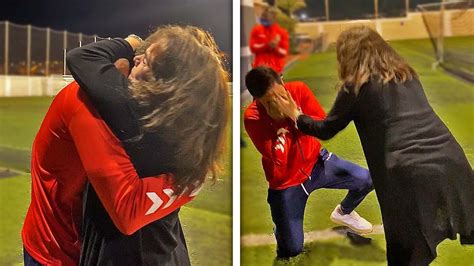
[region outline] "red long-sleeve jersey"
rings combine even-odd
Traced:
[[[167,215],[192,199],[199,190],[199,186],[185,190],[179,195],[174,194],[171,175],[163,175],[140,179],[127,154],[119,141],[101,118],[77,83],[73,82],[61,91],[54,99],[45,117],[33,143],[31,167],[32,185],[31,202],[25,220],[22,232],[23,244],[30,255],[42,265],[76,265],[79,261],[81,243],[79,238],[80,234],[83,192],[87,181],[91,183],[115,225],[123,234],[131,234],[142,227]]]
[[[272,68],[278,73],[282,73],[285,65],[285,58],[288,53],[289,47],[289,39],[288,32],[284,28],[280,27],[277,23],[273,23],[270,27],[265,27],[259,24],[252,29],[250,37],[250,51],[255,54],[255,57],[252,65],[253,67],[262,66],[266,66]],[[280,39],[277,46],[273,48],[269,45],[270,41],[276,38],[278,35]]]
[[[311,173],[312,168],[317,161],[321,145],[317,139],[311,136],[303,134],[295,128],[295,123],[287,119],[280,121],[273,120],[266,112],[265,108],[255,100],[248,107],[244,114],[244,123],[246,131],[257,149],[262,154],[262,163],[266,178],[269,183],[269,188],[278,190],[301,184],[308,178]],[[302,82],[289,82],[284,85],[304,114],[308,115],[316,119],[321,120],[325,118],[325,113],[316,98],[307,86]]]

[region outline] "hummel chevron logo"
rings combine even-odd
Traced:
[[[174,191],[171,189],[164,189],[163,191],[167,196],[168,194],[169,200],[165,206],[163,207],[164,209],[167,208],[176,200],[177,196],[172,194],[174,194]]]
[[[147,211],[145,214],[146,215],[152,214],[156,212],[159,208],[165,209],[169,207],[178,199],[185,195],[189,189],[190,188],[185,188],[182,193],[178,196],[179,195],[175,195],[173,190],[169,188],[162,190],[163,193],[167,195],[169,199],[168,200],[166,204],[162,207],[164,201],[155,192],[147,192],[146,194],[153,204],[152,205]],[[199,193],[203,186],[203,184],[201,184],[192,191],[189,195],[189,197],[194,197]]]
[[[280,151],[284,153],[285,151],[285,147],[284,147],[286,140],[285,140],[287,132],[288,134],[289,132],[288,130],[284,128],[279,128],[277,132],[277,142],[274,148],[276,150],[282,150]]]
[[[157,211],[159,207],[163,204],[163,200],[154,192],[147,192],[146,194],[150,199],[153,203],[153,204],[148,210],[145,215],[148,215],[153,213]]]

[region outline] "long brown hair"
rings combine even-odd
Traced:
[[[357,94],[361,86],[369,80],[369,78],[374,77],[383,82],[384,84],[392,80],[396,82],[403,82],[417,77],[415,70],[409,66],[407,62],[375,31],[366,26],[357,26],[346,30],[341,33],[336,43],[336,47],[339,77],[344,84],[349,85],[354,89]]]
[[[158,29],[146,39],[141,51],[151,46],[151,55],[153,59],[149,62],[152,72],[145,81],[136,81],[131,84],[131,94],[149,111],[143,118],[144,123],[143,131],[159,131],[176,145],[175,163],[176,167],[175,180],[176,193],[180,193],[187,185],[196,186],[202,184],[209,173],[215,181],[219,168],[219,158],[224,149],[227,122],[229,117],[229,107],[228,74],[224,69],[221,56],[213,37],[207,32],[196,27],[188,26],[165,26]]]

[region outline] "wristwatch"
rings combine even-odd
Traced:
[[[128,38],[133,38],[139,41],[140,43],[143,42],[143,39],[137,35],[133,34],[131,34],[126,37]]]
[[[295,124],[295,128],[298,129],[297,122],[299,117],[304,114],[301,109],[301,107],[299,107],[298,106],[297,111],[294,122]]]

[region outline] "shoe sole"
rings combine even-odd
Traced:
[[[331,216],[330,215],[330,220],[335,223],[341,225],[342,225],[349,228],[355,232],[359,234],[368,234],[373,232],[373,227],[372,225],[372,229],[368,230],[363,230],[357,229],[347,224],[340,222],[337,220],[336,220]]]

